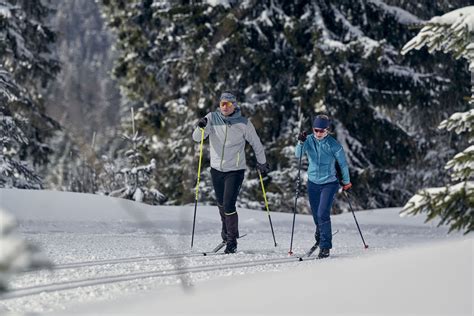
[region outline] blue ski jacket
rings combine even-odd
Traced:
[[[306,154],[309,162],[308,173],[308,180],[316,184],[324,184],[337,181],[336,170],[335,166],[336,160],[339,164],[342,172],[342,181],[344,185],[350,182],[349,170],[342,145],[332,136],[328,135],[320,141],[312,134],[308,136],[303,144],[299,142],[295,149],[295,156],[300,159],[301,151],[303,149],[303,155]]]

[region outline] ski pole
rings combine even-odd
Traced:
[[[260,170],[258,170],[260,181],[264,198],[266,209],[268,216],[272,234],[274,242],[275,247],[277,247],[277,243],[275,237],[274,231],[271,219],[269,208],[265,190],[262,176]]]
[[[298,170],[295,199],[293,211],[293,217],[292,228],[291,237],[290,248],[288,253],[289,255],[293,255],[292,249],[294,232],[296,214],[297,200],[299,196],[300,183],[300,179],[301,165],[303,153],[303,145],[301,145],[301,150],[299,159]]]
[[[195,199],[194,216],[193,221],[192,236],[191,245],[191,249],[193,246],[194,234],[195,228],[196,214],[197,210],[198,194],[200,181],[200,177],[202,160],[203,150],[204,134],[204,130],[205,129],[201,128],[201,134],[200,151],[199,158],[198,171],[196,188]]]
[[[357,220],[353,209],[351,203],[349,196],[346,191],[343,191],[343,192],[345,196],[348,201],[350,209],[352,213],[356,224],[362,240],[365,248],[366,250],[369,246],[365,243],[365,241],[362,234]]]

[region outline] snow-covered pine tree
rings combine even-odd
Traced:
[[[0,110],[4,117],[12,117],[16,120],[17,126],[22,132],[22,139],[27,141],[21,141],[16,149],[16,153],[21,161],[29,161],[38,169],[47,162],[48,154],[53,150],[45,142],[59,126],[56,122],[44,114],[45,110],[42,101],[42,91],[46,85],[56,74],[59,70],[59,63],[50,49],[55,40],[55,35],[44,22],[45,18],[51,13],[51,9],[41,1],[17,0],[0,0],[0,66],[3,74],[8,74],[18,87],[17,99],[13,100],[8,98],[3,100]],[[19,125],[20,120],[23,124]]]
[[[153,186],[150,187],[149,183],[156,168],[156,161],[153,157],[148,164],[143,165],[144,158],[139,150],[145,140],[145,136],[139,136],[138,132],[135,128],[135,121],[133,107],[132,110],[132,135],[122,135],[127,142],[130,148],[125,152],[126,160],[123,166],[118,166],[106,156],[103,156],[103,172],[98,176],[101,182],[102,192],[113,197],[118,197],[154,205],[159,204],[166,199],[163,194]]]
[[[312,116],[321,111],[327,111],[333,116],[336,136],[344,145],[348,154],[357,205],[365,207],[395,206],[405,202],[419,187],[417,170],[440,162],[440,158],[428,155],[436,143],[431,122],[445,110],[444,98],[451,100],[452,110],[460,108],[462,93],[451,85],[466,79],[454,71],[461,66],[440,58],[413,56],[403,60],[398,49],[412,36],[408,25],[418,23],[420,19],[395,5],[401,1],[391,1],[394,5],[388,5],[381,1],[330,1],[324,0],[219,2],[209,1],[195,2],[102,0],[102,6],[109,26],[117,32],[117,49],[121,52],[114,73],[128,97],[139,104],[138,123],[151,140],[146,145],[147,154],[157,155],[157,168],[162,176],[164,192],[176,203],[192,202],[197,168],[197,145],[192,142],[190,134],[198,118],[217,108],[217,99],[222,90],[233,90],[237,95],[244,114],[250,116],[262,139],[272,168],[267,186],[269,201],[276,206],[272,210],[288,211],[292,209],[297,162],[293,154],[301,111],[306,119],[303,126],[309,129]],[[255,162],[251,156],[248,160],[250,168],[238,201],[240,205],[263,207],[262,197],[254,167]],[[213,201],[208,174],[205,170],[201,183],[208,183],[202,191],[202,201]],[[429,103],[433,94],[439,102]],[[303,209],[307,209],[304,199],[300,199]]]
[[[28,124],[28,120],[20,114],[13,114],[6,105],[15,102],[17,103],[28,102],[28,100],[21,97],[20,89],[11,76],[6,70],[0,67],[0,188],[4,187],[9,188],[17,188],[40,189],[42,185],[42,180],[26,161],[21,160],[18,153],[21,147],[29,145],[29,140],[21,128]]]
[[[427,220],[438,219],[439,225],[446,224],[450,226],[450,230],[461,230],[467,233],[474,231],[474,90],[474,5],[455,10],[438,17],[434,17],[424,25],[420,32],[403,47],[401,54],[405,54],[412,50],[427,47],[430,54],[437,50],[447,53],[453,53],[455,58],[465,58],[469,63],[469,69],[471,73],[471,97],[469,103],[471,110],[455,113],[439,124],[439,129],[445,129],[449,131],[453,131],[457,134],[467,134],[467,142],[469,146],[463,151],[457,154],[447,163],[445,168],[451,171],[451,181],[444,187],[429,188],[421,190],[409,200],[402,211],[402,215],[423,213],[427,213]]]
[[[0,208],[0,289],[0,293],[8,290],[8,281],[14,274],[31,269],[43,268],[51,266],[51,264],[44,255],[39,250],[36,246],[18,236],[14,231],[16,224],[15,219],[7,212]]]

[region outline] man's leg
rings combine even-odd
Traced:
[[[238,170],[238,171],[227,172],[225,179],[224,192],[224,204],[223,202],[224,210],[225,220],[227,231],[227,246],[226,251],[231,253],[235,252],[237,245],[237,238],[239,237],[238,220],[238,216],[235,204],[244,178],[245,170]]]
[[[222,224],[221,233],[221,237],[225,242],[227,238],[227,233],[225,217],[225,212],[223,204],[224,198],[225,173],[216,170],[211,167],[211,176],[217,202],[220,215]]]

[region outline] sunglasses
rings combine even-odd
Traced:
[[[316,133],[322,133],[326,132],[326,129],[323,129],[313,128],[313,131]]]
[[[233,105],[233,103],[229,101],[221,101],[220,104],[221,107],[229,107]]]

